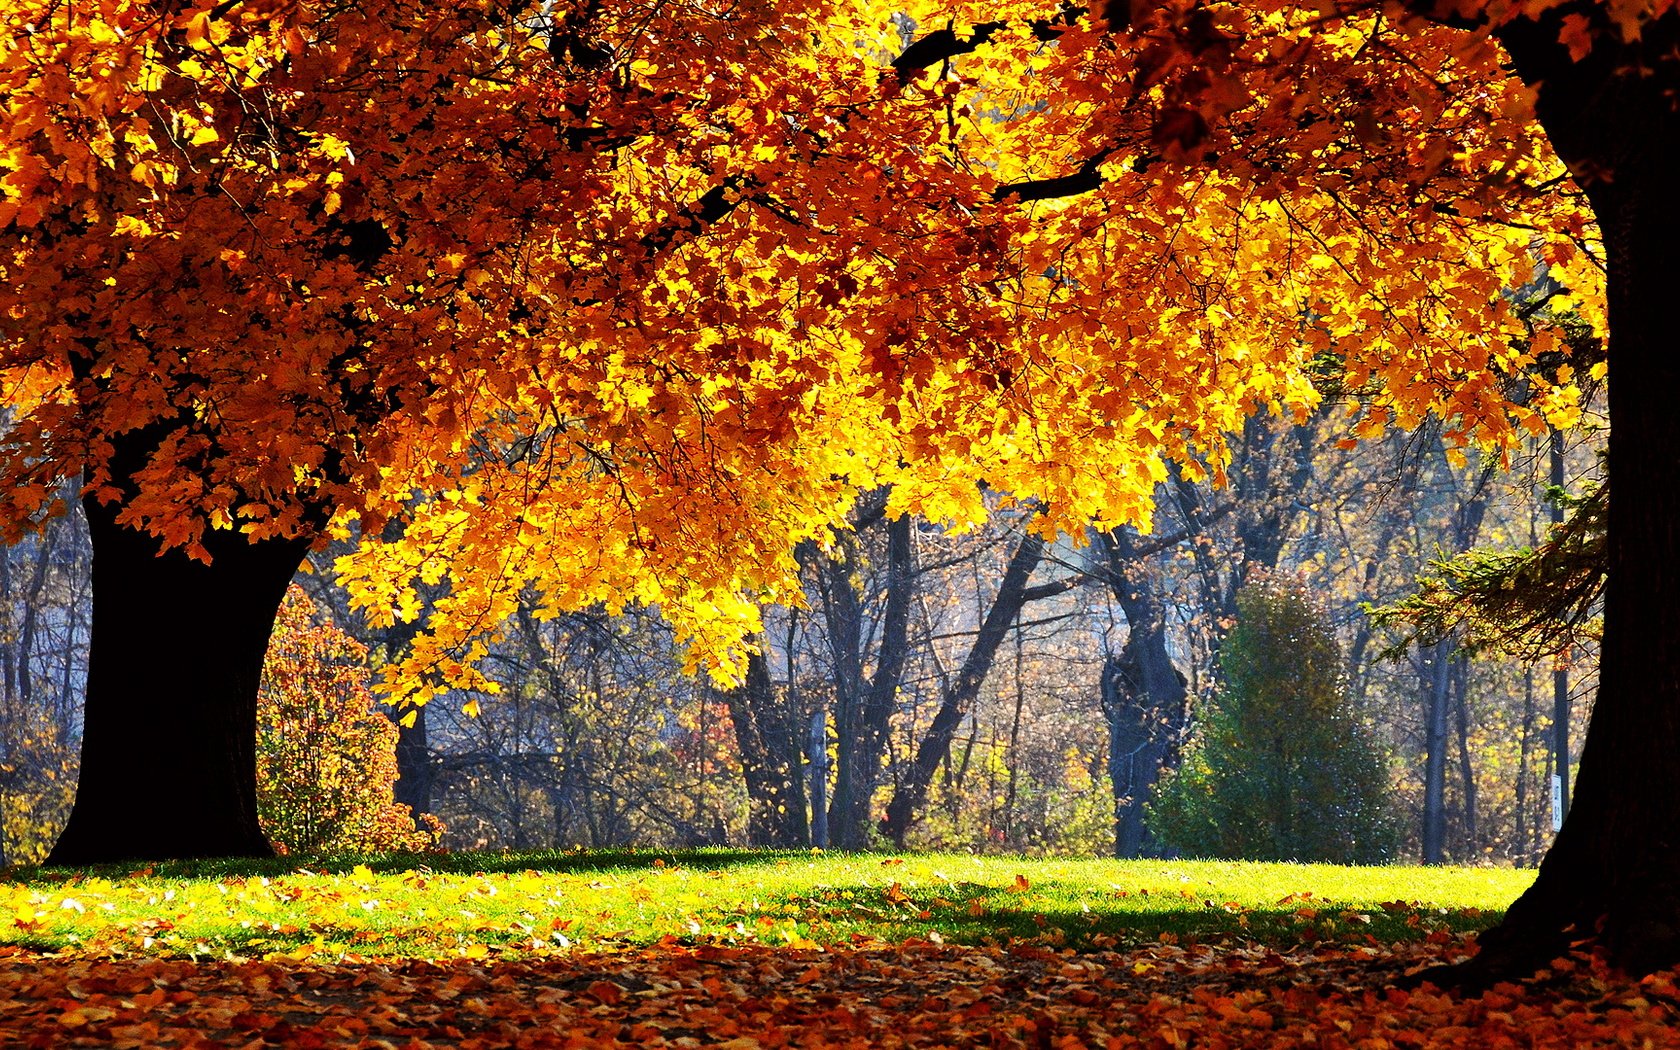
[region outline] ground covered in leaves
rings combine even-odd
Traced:
[[[1154,946],[1126,952],[1078,951],[1027,944],[986,948],[929,944],[816,949],[667,945],[616,953],[491,960],[192,961],[187,959],[55,957],[17,948],[0,949],[0,1044],[30,1046],[190,1047],[194,1046],[589,1047],[623,1046],[820,1047],[1655,1047],[1680,1046],[1674,972],[1636,982],[1610,974],[1589,958],[1559,961],[1543,983],[1501,985],[1480,997],[1452,997],[1426,986],[1409,992],[1390,988],[1391,981],[1428,963],[1460,957],[1469,949],[1458,940],[1377,948],[1322,942],[1282,953],[1262,946]]]
[[[1680,1047],[1675,973],[1636,982],[1611,974],[1589,957],[1558,961],[1542,981],[1501,986],[1477,998],[1395,989],[1398,978],[1464,956],[1533,875],[1505,870],[1090,860],[712,851],[669,853],[460,854],[338,860],[193,863],[91,871],[12,869],[0,890],[0,1046],[192,1047],[328,1046],[1129,1047]]]

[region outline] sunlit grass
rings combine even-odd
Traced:
[[[1072,947],[1113,947],[1158,940],[1250,940],[1282,946],[1320,939],[1390,942],[1487,927],[1532,880],[1532,872],[1503,869],[1379,867],[1173,861],[1049,860],[951,854],[865,855],[694,850],[690,851],[425,855],[322,862],[221,862],[104,869],[87,873],[34,869],[13,870],[0,885],[0,943],[103,955],[142,953],[198,956],[329,955],[447,957],[683,943],[827,944],[922,939],[964,944],[1028,939]]]

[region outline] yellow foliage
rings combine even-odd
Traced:
[[[292,0],[190,7],[167,19],[140,2],[5,0],[0,79],[0,382],[10,423],[0,444],[0,534],[15,535],[38,519],[53,479],[84,470],[95,497],[122,503],[122,521],[202,557],[209,527],[260,537],[360,530],[365,545],[338,568],[375,623],[420,616],[417,583],[448,586],[388,686],[415,703],[448,688],[487,689],[474,639],[533,593],[544,612],[645,603],[667,614],[696,660],[731,678],[762,603],[796,601],[795,543],[828,540],[858,492],[891,484],[895,507],[961,528],[983,515],[979,484],[1045,505],[1044,530],[1150,523],[1152,491],[1171,461],[1221,479],[1230,435],[1254,411],[1310,412],[1324,383],[1370,393],[1362,434],[1437,417],[1457,443],[1505,444],[1527,427],[1572,419],[1573,387],[1532,374],[1538,409],[1507,401],[1508,378],[1532,364],[1531,328],[1505,295],[1548,264],[1588,324],[1603,317],[1595,228],[1532,119],[1532,92],[1507,74],[1492,40],[1357,5],[1238,4],[1174,21],[1175,5],[1131,6],[1140,21],[1116,34],[1047,2],[886,4],[862,0],[555,7],[551,24],[507,21],[495,5],[374,0],[348,7]],[[943,26],[973,47],[925,68],[890,69],[907,13],[924,36]],[[1050,193],[1053,181],[1078,176],[1082,192]]]
[[[313,606],[301,589],[292,587],[283,603],[266,661],[258,711],[258,809],[265,831],[280,851],[287,853],[363,852],[432,849],[444,829],[427,814],[418,828],[409,807],[393,802],[398,727],[374,707],[364,647],[334,627],[317,622]]]

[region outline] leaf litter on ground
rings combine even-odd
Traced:
[[[1475,998],[1389,988],[1393,979],[1424,964],[1463,957],[1468,947],[1457,937],[1446,944],[1415,943],[1371,948],[1321,942],[1282,953],[1262,946],[1160,945],[1127,952],[1082,952],[1021,943],[1010,948],[912,944],[826,949],[666,945],[629,951],[501,960],[390,960],[195,962],[184,959],[52,957],[18,948],[0,949],[0,1042],[20,1046],[199,1047],[203,1046],[512,1047],[938,1047],[949,1046],[1095,1048],[1677,1046],[1675,974],[1620,981],[1593,959],[1559,960],[1549,985],[1505,984]]]
[[[407,869],[413,859],[329,862],[290,872],[278,863],[84,874],[20,870],[0,890],[11,918],[0,948],[0,1046],[631,1046],[1416,1047],[1677,1046],[1675,973],[1629,982],[1589,956],[1556,961],[1544,980],[1502,985],[1474,998],[1392,988],[1398,977],[1473,954],[1475,931],[1491,925],[1532,874],[1482,869],[1375,869],[1187,862],[1045,861],[1008,857],[694,853],[452,856],[427,858],[428,870]]]

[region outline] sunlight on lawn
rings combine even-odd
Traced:
[[[1337,866],[1184,861],[1045,860],[952,854],[906,855],[683,851],[445,855],[324,862],[219,863],[83,875],[37,870],[16,871],[0,890],[9,918],[0,942],[79,953],[303,958],[314,954],[446,958],[683,943],[815,945],[924,941],[979,944],[1029,941],[1056,946],[1107,948],[1164,940],[1247,940],[1280,945],[1326,940],[1387,944],[1486,928],[1532,880],[1533,872],[1502,869]]]

